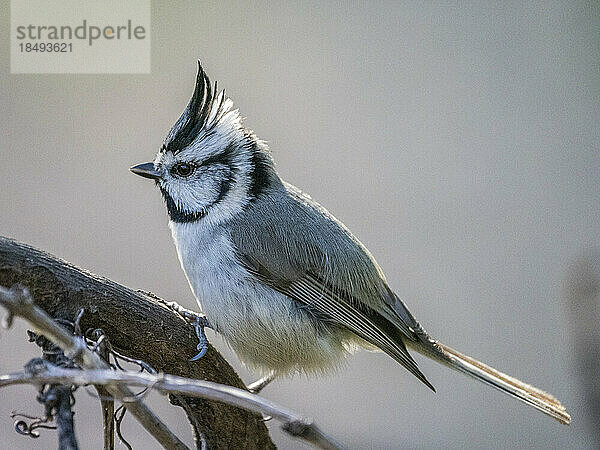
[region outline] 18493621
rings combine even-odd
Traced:
[[[18,44],[19,46],[19,50],[24,53],[35,52],[60,53],[68,53],[72,52],[72,43],[63,42],[49,43],[40,42],[42,43],[35,42],[35,43],[28,42],[24,43],[22,42]]]

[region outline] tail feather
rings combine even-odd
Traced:
[[[429,339],[414,348],[435,360],[491,386],[541,411],[566,425],[570,424],[571,418],[564,407],[554,396],[499,371],[475,359],[461,353],[441,343]]]

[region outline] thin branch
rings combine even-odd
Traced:
[[[76,440],[74,429],[73,414],[71,407],[71,388],[68,384],[67,386],[57,386],[53,388],[56,398],[56,411],[55,416],[59,445],[59,449],[64,450],[76,450],[79,448]]]
[[[73,414],[74,399],[73,394],[73,386],[69,385],[52,384],[47,386],[43,384],[37,397],[38,402],[44,404],[46,418],[55,421],[58,438],[58,448],[62,450],[76,450],[79,448],[75,434]],[[43,353],[42,358],[36,358],[28,362],[24,367],[25,373],[35,373],[36,368],[41,365],[50,364],[57,367],[70,368],[76,367],[71,360],[65,356],[63,351],[60,348],[44,337],[28,331],[31,340],[35,341],[42,349]]]
[[[78,446],[74,428],[73,411],[74,402],[73,391],[74,386],[69,386],[53,384],[54,385],[41,385],[38,396],[37,401],[43,404],[45,409],[45,416],[43,420],[47,422],[54,421],[58,437],[58,448],[66,450],[77,450]],[[35,373],[36,368],[45,364],[51,364],[54,366],[66,368],[75,368],[73,361],[66,357],[61,349],[46,338],[33,332],[28,330],[29,340],[36,343],[42,350],[42,358],[36,358],[28,362],[24,367],[25,373]],[[28,430],[31,432],[31,425]]]
[[[118,436],[122,444],[126,446],[128,450],[133,450],[130,444],[124,437],[121,432],[121,424],[125,415],[126,411],[125,405],[123,403],[115,412],[115,429]]]
[[[95,386],[96,389],[101,400],[100,400],[102,412],[103,428],[103,446],[104,450],[114,450],[115,421],[114,412],[114,401],[108,390],[103,386]],[[98,338],[96,343],[100,357],[108,364],[110,364],[110,353],[106,335],[102,334]]]
[[[103,422],[103,445],[104,450],[114,450],[114,435],[115,431],[114,426],[114,401],[108,390],[100,386],[96,386],[97,391],[100,398]]]
[[[301,438],[323,449],[339,449],[343,447],[331,437],[322,432],[312,421],[290,410],[261,397],[244,390],[207,381],[189,379],[171,375],[124,371],[63,369],[61,367],[46,365],[43,371],[39,371],[34,375],[23,373],[16,373],[8,375],[0,376],[0,387],[18,384],[44,384],[48,383],[74,385],[102,385],[107,387],[116,385],[144,387],[164,393],[179,394],[203,398],[226,403],[256,413],[265,414],[282,422],[283,429],[294,437]],[[135,398],[125,399],[135,403]]]
[[[38,333],[42,334],[62,349],[66,355],[70,357],[82,367],[88,369],[109,369],[108,365],[95,353],[88,349],[82,338],[74,336],[58,324],[42,310],[34,305],[33,300],[26,289],[15,288],[9,289],[0,286],[0,304],[8,310],[10,315],[24,318],[34,326]],[[189,449],[186,445],[170,431],[164,423],[142,402],[138,401],[129,405],[128,409],[146,430],[165,448],[182,449]],[[134,397],[130,389],[122,385],[116,384],[106,386],[109,393],[118,399]]]

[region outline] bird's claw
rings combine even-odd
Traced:
[[[197,355],[190,359],[190,361],[196,361],[203,357],[206,353],[208,349],[208,341],[205,333],[204,328],[209,326],[208,320],[203,316],[197,316],[194,324],[195,331],[198,339],[197,349],[199,352]]]
[[[183,307],[176,302],[171,302],[164,300],[149,292],[138,290],[138,292],[142,293],[154,299],[163,304],[176,313],[189,323],[193,323],[198,340],[197,350],[200,352],[197,355],[190,359],[190,361],[197,361],[205,355],[208,349],[208,341],[204,331],[204,327],[212,328],[207,318],[204,316],[187,309]]]

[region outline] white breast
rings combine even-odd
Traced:
[[[336,364],[342,359],[348,348],[347,341],[348,333],[335,328],[319,324],[292,300],[253,279],[236,259],[235,251],[228,234],[221,226],[200,222],[191,223],[169,223],[182,267],[201,308],[211,324],[227,341],[244,363],[263,372],[287,373],[297,370],[308,372],[321,371]]]
[[[246,274],[242,267],[236,262],[234,251],[229,239],[219,226],[202,226],[198,223],[175,223],[171,222],[170,225],[182,267],[187,277],[193,292],[197,299],[203,312],[209,317],[220,333],[227,325],[226,321],[220,320],[223,315],[219,311],[228,312],[232,309],[237,310],[241,299],[236,299],[240,294],[239,290],[245,283]]]

